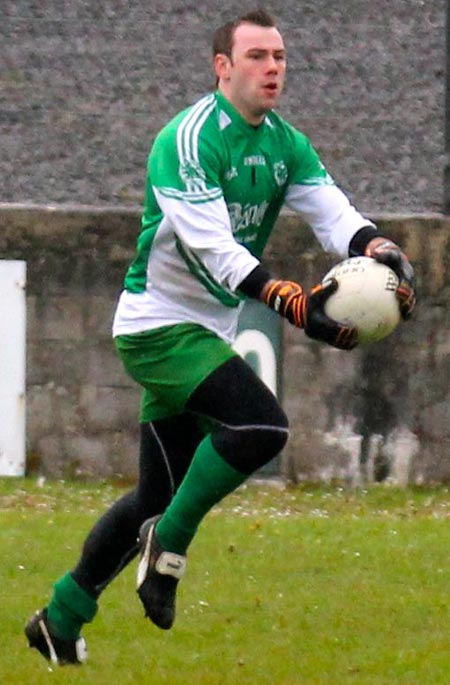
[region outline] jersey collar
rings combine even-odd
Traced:
[[[247,122],[243,116],[238,111],[224,96],[220,91],[216,91],[215,95],[220,111],[226,115],[221,117],[225,128],[227,117],[235,125],[247,133],[247,135],[260,135],[265,129],[266,125],[272,126],[272,123],[267,115],[261,124],[256,127]]]

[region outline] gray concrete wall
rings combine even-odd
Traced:
[[[110,336],[112,315],[139,229],[139,209],[56,206],[28,206],[0,204],[0,258],[27,260],[28,349],[27,354],[27,443],[29,468],[53,476],[83,475],[97,477],[121,476],[132,479],[136,474],[138,389],[125,375],[116,356]],[[373,216],[382,231],[400,241],[416,265],[420,300],[415,320],[400,326],[393,335],[378,345],[345,353],[307,339],[303,333],[286,324],[284,333],[283,368],[284,404],[291,421],[292,435],[282,461],[283,472],[293,479],[359,479],[358,463],[362,455],[368,477],[380,479],[389,474],[401,482],[450,480],[450,274],[450,217],[417,214],[408,216],[390,215]],[[313,286],[335,260],[320,251],[311,232],[292,215],[283,214],[267,251],[267,264],[278,276],[294,278]]]
[[[154,0],[103,0],[2,0],[0,28],[0,113],[2,201],[73,202],[96,204],[135,204],[143,193],[146,156],[156,133],[169,118],[212,88],[211,47],[213,29],[259,3],[236,0],[168,0],[159,3]],[[310,136],[334,178],[364,211],[440,211],[442,207],[442,173],[444,161],[443,113],[445,74],[445,3],[441,0],[273,0],[266,6],[277,18],[285,34],[289,58],[287,87],[279,108],[286,118]]]

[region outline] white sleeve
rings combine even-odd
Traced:
[[[312,185],[305,185],[295,184],[290,187],[285,199],[286,205],[298,213],[306,223],[310,225],[321,245],[327,252],[334,252],[343,257],[347,257],[350,241],[357,231],[365,226],[372,226],[376,228],[372,222],[362,216],[350,203],[346,195],[334,184]]]
[[[152,187],[160,208],[180,242],[184,252],[195,261],[200,261],[203,266],[221,286],[235,292],[239,285],[259,264],[259,260],[252,255],[247,248],[235,241],[233,235],[228,211],[223,197],[203,202],[187,202],[186,200],[167,196],[160,188]]]

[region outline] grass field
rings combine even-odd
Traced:
[[[81,542],[96,516],[123,491],[115,486],[59,482],[40,484],[32,480],[0,479],[0,588],[0,681],[1,685],[51,684],[88,685],[242,685],[448,685],[450,678],[450,497],[446,488],[403,490],[381,486],[355,491],[307,487],[288,489],[250,485],[229,497],[206,518],[191,548],[187,576],[179,586],[177,622],[171,632],[160,631],[145,619],[134,589],[135,562],[105,591],[97,618],[84,632],[91,654],[86,666],[50,669],[45,661],[26,646],[22,631],[27,617],[48,600],[52,582],[75,563]]]

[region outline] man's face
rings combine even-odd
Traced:
[[[238,26],[235,31],[231,59],[224,55],[216,55],[215,62],[216,73],[219,79],[219,88],[227,98],[251,124],[256,125],[260,123],[268,111],[275,107],[283,89],[286,67],[286,55],[283,40],[278,30],[274,27],[263,27],[245,23]]]

